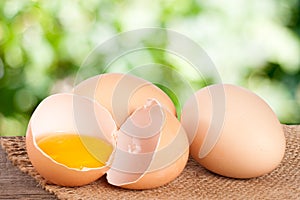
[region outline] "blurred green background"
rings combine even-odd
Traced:
[[[29,118],[35,108],[41,100],[52,93],[68,91],[72,88],[75,76],[83,61],[96,46],[118,33],[144,27],[162,27],[177,31],[196,41],[207,53],[213,61],[219,72],[223,82],[237,84],[250,89],[266,100],[276,113],[282,123],[292,124],[300,123],[300,0],[228,0],[224,1],[168,0],[147,1],[141,0],[124,1],[118,0],[87,0],[83,1],[75,0],[1,0],[0,5],[0,135],[24,135]],[[184,67],[174,57],[160,57],[155,54],[150,54],[151,59],[155,62],[171,64],[184,71]],[[186,78],[192,82],[201,85],[201,81],[194,80],[193,76],[187,73]],[[120,72],[131,66],[127,63],[120,67]]]

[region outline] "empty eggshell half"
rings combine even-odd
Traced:
[[[98,102],[109,110],[115,120],[117,127],[120,127],[133,111],[140,107],[144,105],[148,98],[152,98],[156,99],[167,109],[173,114],[176,115],[176,110],[174,105],[171,99],[161,89],[157,87],[153,84],[145,80],[129,74],[113,73],[108,73],[92,77],[79,83],[74,89],[73,93],[80,95],[96,99]]]
[[[101,139],[114,146],[114,133],[116,130],[116,126],[109,112],[102,106],[96,102],[90,99],[76,95],[63,93],[50,96],[43,100],[35,110],[30,120],[26,135],[26,145],[29,158],[36,170],[47,180],[55,184],[65,186],[77,186],[84,185],[96,180],[104,174],[109,169],[108,162],[105,166],[97,168],[85,168],[81,169],[71,168],[57,162],[41,150],[37,143],[39,139],[52,134],[70,133],[89,136]]]
[[[270,172],[278,166],[284,156],[285,148],[285,139],[282,127],[275,114],[266,102],[252,92],[243,88],[237,86],[226,84],[219,84],[210,86],[204,88],[195,93],[185,104],[182,111],[181,121],[188,135],[190,146],[190,151],[193,158],[206,168],[214,172],[228,177],[241,178],[248,178],[260,176]]]
[[[187,137],[183,128],[177,118],[166,109],[159,104],[155,99],[146,101],[148,102],[142,107],[136,110],[125,122],[121,127],[117,134],[117,148],[115,152],[111,168],[107,173],[107,178],[109,183],[118,186],[131,189],[148,189],[157,187],[165,184],[175,179],[182,171],[187,163],[189,152],[189,146]]]

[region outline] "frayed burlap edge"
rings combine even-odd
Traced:
[[[179,177],[172,182],[164,186],[155,189],[142,191],[128,190],[123,189],[112,186],[107,183],[105,177],[103,177],[97,181],[85,186],[79,187],[64,187],[48,184],[35,170],[31,164],[27,156],[24,137],[6,137],[1,138],[1,146],[6,151],[8,159],[23,172],[28,174],[34,178],[45,190],[56,195],[60,199],[300,199],[300,126],[288,126],[284,125],[283,127],[287,140],[287,144],[285,156],[280,166],[270,173],[264,176],[256,178],[244,180],[240,180],[223,177],[209,172],[197,164],[194,160],[190,158],[185,169]]]

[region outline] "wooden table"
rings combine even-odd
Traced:
[[[0,145],[0,199],[51,199],[56,199],[54,195],[50,194],[38,186],[37,182],[33,178],[26,174],[20,171],[17,167],[13,166],[11,162],[6,158],[6,154]]]

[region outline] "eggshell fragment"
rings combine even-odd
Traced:
[[[96,102],[81,96],[70,94],[56,94],[44,99],[39,105],[34,112],[29,123],[26,136],[26,144],[28,155],[35,169],[47,180],[55,184],[65,186],[77,186],[84,185],[96,180],[104,174],[109,169],[108,165],[98,168],[86,168],[81,170],[67,167],[66,166],[55,161],[41,150],[37,144],[37,140],[42,137],[47,136],[50,134],[57,134],[60,132],[79,134],[95,137],[114,145],[114,141],[113,137],[116,130],[116,126],[109,112],[102,106]]]
[[[182,171],[186,165],[189,153],[188,148],[188,140],[185,132],[180,123],[173,114],[163,107],[155,100],[149,100],[146,105],[136,110],[125,122],[121,127],[117,134],[117,148],[112,163],[111,168],[107,173],[107,178],[109,183],[118,186],[131,189],[148,189],[157,187],[165,184],[176,178]]]
[[[276,116],[270,107],[259,97],[253,93],[247,90],[237,86],[225,84],[218,84],[201,89],[185,103],[182,112],[181,122],[187,132],[190,144],[190,151],[193,158],[206,168],[211,171],[225,176],[237,178],[248,178],[260,176],[270,172],[278,166],[284,156],[285,148],[285,139],[282,127]]]
[[[167,109],[174,115],[176,115],[176,110],[174,105],[171,99],[160,89],[153,84],[143,79],[134,76],[129,74],[112,73],[108,73],[92,77],[78,84],[74,89],[74,93],[80,95],[95,99],[102,105],[108,109],[112,115],[118,127],[120,127],[130,115],[133,111],[142,106],[150,98],[155,98]]]

